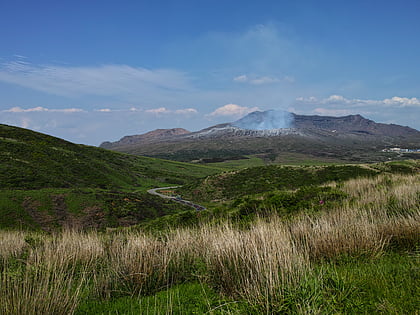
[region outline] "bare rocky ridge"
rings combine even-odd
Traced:
[[[148,132],[144,134],[138,135],[125,136],[116,142],[103,142],[99,147],[106,148],[112,148],[116,145],[117,146],[123,146],[136,144],[143,143],[149,143],[157,141],[165,140],[174,136],[185,135],[191,133],[191,132],[185,129],[181,128],[174,128],[170,129],[157,129],[153,131]]]
[[[342,117],[316,116],[309,116],[292,114],[294,115],[293,124],[294,127],[300,129],[307,129],[311,130],[315,129],[332,131],[340,133],[349,133],[369,135],[395,137],[402,137],[419,136],[420,132],[412,128],[393,124],[387,124],[377,123],[371,120],[365,118],[360,115],[350,115]]]

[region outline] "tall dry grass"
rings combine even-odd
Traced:
[[[16,257],[22,254],[23,250],[29,245],[25,241],[25,237],[26,233],[21,231],[4,231],[0,230],[0,262],[5,261],[11,257]]]
[[[235,298],[245,299],[252,304],[262,305],[269,309],[283,300],[284,289],[297,284],[309,267],[309,261],[306,252],[298,249],[287,226],[277,219],[273,218],[271,222],[260,221],[248,230],[238,230],[228,224],[206,231],[206,227],[197,233],[201,234],[203,231],[206,236],[207,249],[204,254],[205,260],[208,270],[210,284],[217,287],[224,293]]]
[[[62,245],[68,241],[59,237],[46,239],[36,247],[26,244],[26,249],[22,257],[17,256],[12,260],[5,261],[2,267],[0,278],[0,314],[72,314],[78,305],[84,284],[86,283],[89,265],[84,260],[78,264],[74,258],[78,253],[75,245],[63,252]],[[19,244],[29,238],[22,233]]]
[[[301,216],[291,221],[284,221],[279,217],[257,220],[249,229],[240,229],[228,222],[217,225],[208,224],[195,228],[176,229],[157,236],[134,231],[108,234],[67,231],[57,234],[39,237],[23,232],[0,232],[0,254],[4,262],[0,282],[0,314],[71,314],[83,295],[107,297],[118,295],[140,295],[149,294],[180,282],[197,278],[215,288],[225,295],[247,301],[253,305],[260,305],[268,313],[274,309],[281,310],[287,291],[298,285],[311,271],[312,264],[321,259],[332,259],[341,255],[380,255],[389,245],[410,250],[419,245],[420,225],[420,175],[404,176],[393,175],[347,181],[341,188],[351,197],[337,208],[311,215]],[[83,293],[82,287],[90,292]]]

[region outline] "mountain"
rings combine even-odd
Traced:
[[[329,158],[338,159],[344,161],[378,161],[387,160],[388,156],[379,153],[382,149],[394,146],[414,148],[420,148],[420,132],[412,128],[391,124],[381,124],[365,118],[360,115],[351,115],[340,117],[299,115],[280,111],[256,111],[234,122],[216,125],[196,132],[175,133],[158,131],[152,132],[156,137],[152,138],[145,135],[129,136],[130,144],[123,137],[120,141],[103,143],[101,146],[117,151],[184,161],[208,159],[229,159],[251,154],[274,160],[280,155],[286,153],[295,153],[318,157],[322,159]]]
[[[169,139],[174,136],[185,135],[191,133],[187,130],[182,128],[175,128],[171,129],[158,129],[139,135],[126,136],[122,138],[118,141],[120,145],[129,145],[139,143],[148,143],[165,140],[165,139]],[[114,145],[110,142],[105,142],[101,144],[101,148],[110,148]]]

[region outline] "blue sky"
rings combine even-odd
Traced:
[[[420,130],[420,35],[420,1],[321,1],[158,1],[16,1],[0,2],[0,122],[32,129],[79,143],[97,145],[103,141],[116,140],[125,135],[138,134],[158,128],[183,127],[190,130],[197,130],[217,123],[233,121],[254,110],[281,109],[301,114],[334,115],[359,114],[379,122],[407,125]]]

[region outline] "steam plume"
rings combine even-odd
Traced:
[[[253,112],[231,124],[234,126],[244,129],[257,130],[266,130],[273,129],[290,128],[293,121],[293,117],[291,113],[285,111],[275,110],[263,111],[265,112],[257,111]]]

